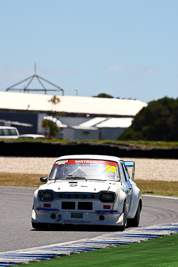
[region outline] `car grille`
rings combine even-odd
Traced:
[[[75,202],[62,202],[62,209],[67,209],[74,210],[75,208]]]
[[[78,205],[78,210],[92,210],[93,208],[93,203],[91,202],[77,202],[79,203],[63,201],[62,204],[62,209],[73,210],[75,210],[75,206]]]
[[[92,204],[94,203],[90,202],[78,202],[78,210],[92,210]]]
[[[75,193],[71,192],[73,193],[55,193],[55,198],[60,199],[99,199],[99,194],[97,193]]]

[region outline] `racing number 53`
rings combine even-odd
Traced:
[[[106,167],[106,171],[116,172],[116,167],[115,166],[111,166],[107,165]]]

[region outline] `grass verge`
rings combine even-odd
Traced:
[[[0,186],[9,186],[26,187],[39,187],[42,183],[40,181],[40,175],[38,174],[31,174],[13,173],[0,173]]]
[[[140,189],[142,194],[154,194],[163,195],[178,196],[178,182],[157,181],[151,180],[150,181],[144,180],[135,180],[135,181]],[[29,187],[38,187],[42,184],[40,181],[40,176],[39,174],[35,174],[9,173],[0,173],[0,186],[8,186]]]
[[[154,240],[151,240],[140,243],[136,243],[128,245],[122,245],[117,247],[98,250],[74,255],[56,258],[52,260],[44,260],[40,262],[36,262],[28,264],[24,264],[20,266],[37,267],[42,267],[48,266],[53,267],[57,267],[61,266],[66,267],[100,266],[105,267],[128,266],[126,267],[145,266],[172,266],[170,267],[178,266],[178,234],[174,234],[176,235],[167,236],[163,238],[158,238]]]

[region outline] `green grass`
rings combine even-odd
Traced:
[[[141,243],[137,243],[126,245],[122,245],[117,247],[104,249],[78,254],[56,258],[52,260],[45,260],[38,262],[31,263],[27,265],[25,264],[20,266],[37,267],[48,267],[46,266],[55,267],[59,266],[66,267],[76,267],[91,266],[114,267],[123,266],[127,267],[144,266],[144,267],[151,266],[166,266],[164,267],[172,266],[170,267],[178,266],[178,234],[174,234],[176,235],[172,235],[147,241]]]

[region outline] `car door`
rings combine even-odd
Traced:
[[[127,195],[126,200],[126,205],[128,213],[129,213],[131,204],[132,197],[133,191],[132,184],[130,182],[126,166],[125,166],[124,162],[121,161],[121,178],[123,187],[126,194]]]

